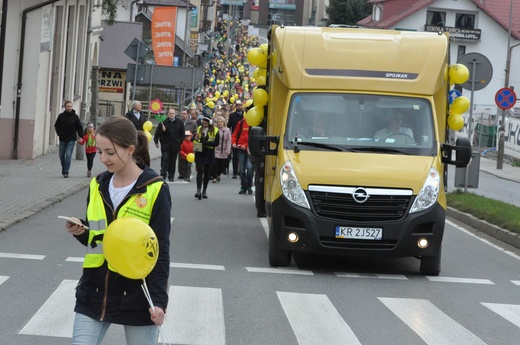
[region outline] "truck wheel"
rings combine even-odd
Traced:
[[[286,267],[290,265],[291,259],[291,252],[287,250],[283,250],[278,247],[271,224],[269,224],[269,264],[274,267]]]
[[[419,259],[421,260],[420,267],[420,273],[424,275],[433,276],[438,276],[441,270],[441,251],[439,248],[439,251],[437,255],[433,256],[424,256]]]

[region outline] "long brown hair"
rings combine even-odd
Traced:
[[[132,144],[135,148],[133,157],[138,165],[142,166],[143,165],[150,166],[150,156],[149,152],[148,139],[146,135],[143,131],[137,131],[134,125],[130,120],[123,116],[114,116],[110,117],[100,125],[96,131],[96,135],[101,135],[109,139],[114,144],[116,144],[124,148],[129,148]]]

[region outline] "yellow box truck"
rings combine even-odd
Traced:
[[[420,273],[427,275],[438,275],[441,268],[441,249],[446,213],[446,198],[447,164],[466,167],[471,157],[471,146],[468,139],[460,139],[451,146],[448,141],[447,115],[449,108],[448,100],[449,35],[435,33],[347,28],[293,27],[273,26],[269,33],[266,91],[269,95],[262,124],[250,129],[250,152],[266,166],[263,181],[264,196],[269,230],[269,263],[273,266],[288,266],[293,252],[313,253],[338,256],[393,257],[416,257],[420,259]]]

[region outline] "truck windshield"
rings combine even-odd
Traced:
[[[392,153],[398,153],[418,155],[434,155],[435,151],[432,112],[429,100],[421,98],[402,97],[381,95],[353,94],[309,93],[299,93],[292,97],[286,130],[285,146],[290,147],[298,146],[299,150],[312,150],[323,149],[324,145],[312,145],[316,143],[343,148],[342,151]]]

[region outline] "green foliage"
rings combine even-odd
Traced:
[[[356,23],[371,14],[372,9],[372,5],[367,2],[367,0],[330,0],[329,6],[325,9],[329,19],[326,25],[335,24],[339,24],[356,25]]]
[[[102,9],[103,13],[107,16],[106,23],[109,25],[113,25],[116,20],[117,16],[117,7],[120,0],[103,0],[102,3]]]
[[[520,208],[504,202],[477,195],[473,193],[458,190],[447,194],[447,202],[448,206],[465,213],[469,213],[479,219],[487,221],[489,223],[516,233],[520,233]]]

